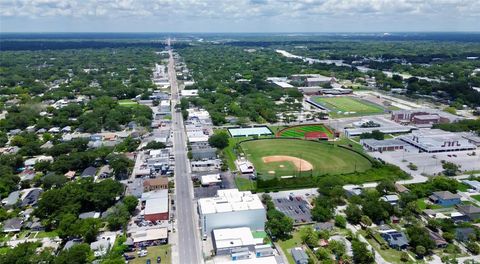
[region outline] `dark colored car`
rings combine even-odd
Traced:
[[[157,264],[161,263],[161,258],[159,255],[157,258]]]
[[[146,262],[146,264],[151,264],[151,260],[149,259],[147,259]]]
[[[126,260],[136,259],[135,258],[135,256],[134,255],[130,255],[124,254],[125,261]]]

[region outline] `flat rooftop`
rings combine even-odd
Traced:
[[[217,196],[212,198],[204,198],[198,200],[199,209],[201,214],[211,214],[228,212],[239,211],[255,210],[264,209],[263,205],[258,196],[248,191],[242,192],[238,191],[238,189],[225,189],[217,191]]]
[[[221,249],[225,248],[238,247],[256,245],[256,240],[253,236],[249,227],[240,227],[238,228],[233,228],[217,229],[213,230],[213,235],[216,249]]]
[[[259,136],[264,135],[271,135],[273,134],[271,130],[266,126],[262,126],[258,127],[254,127],[238,128],[228,128],[229,134],[233,137],[246,137],[255,135]]]

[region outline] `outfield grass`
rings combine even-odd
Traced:
[[[368,170],[371,166],[370,160],[352,151],[327,143],[288,139],[267,139],[263,140],[248,141],[241,143],[242,150],[244,151],[246,158],[250,160],[254,165],[256,170],[265,178],[272,178],[276,176],[291,176],[298,175],[298,171],[290,161],[280,162],[264,163],[262,158],[267,156],[282,155],[295,157],[308,161],[313,167],[312,172],[307,172],[301,173],[307,175],[342,174],[352,173],[356,171],[361,172]],[[275,174],[268,173],[275,170]]]
[[[348,96],[334,97],[312,97],[313,101],[323,106],[331,111],[330,114],[333,116],[349,116],[364,115],[384,113],[384,109],[380,106],[370,102],[356,98]]]
[[[329,138],[333,138],[333,134],[331,132],[325,125],[321,124],[315,124],[317,125],[312,125],[294,126],[286,129],[281,132],[279,136],[284,137],[286,137],[305,138],[305,134],[311,132],[321,132],[327,134]]]

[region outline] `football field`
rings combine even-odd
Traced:
[[[331,113],[338,115],[362,115],[379,114],[384,112],[384,108],[379,105],[357,98],[349,96],[331,97],[325,97],[317,96],[311,98],[314,102],[319,104],[325,108],[331,111]]]

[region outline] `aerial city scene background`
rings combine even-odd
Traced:
[[[480,1],[446,0],[15,0],[0,0],[0,264],[293,264],[480,263]]]

